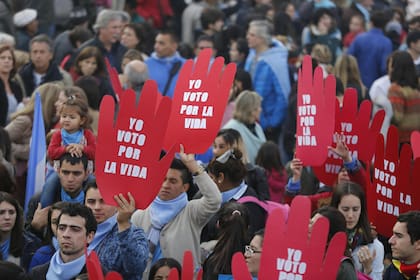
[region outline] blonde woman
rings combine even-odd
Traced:
[[[334,71],[335,75],[340,78],[343,84],[344,88],[356,88],[358,95],[358,106],[366,97],[366,88],[363,83],[361,77],[357,61],[354,56],[349,55],[346,54],[339,56],[335,64]]]
[[[258,122],[261,112],[261,103],[262,99],[257,92],[245,90],[237,97],[234,110],[233,117],[223,128],[231,128],[236,130],[240,133],[243,140],[248,157],[250,163],[254,164],[257,153],[261,145],[267,141],[262,128]]]

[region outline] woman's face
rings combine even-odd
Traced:
[[[10,73],[10,72],[13,68],[13,59],[12,54],[10,50],[6,50],[1,53],[0,54],[0,71],[3,73]]]
[[[253,122],[257,122],[259,120],[261,112],[262,111],[261,104],[259,104],[252,112],[252,118]]]
[[[58,218],[61,212],[60,210],[56,209],[54,209],[51,214],[51,229],[54,234],[55,237],[57,233],[57,228]]]
[[[340,202],[338,205],[338,209],[344,216],[346,221],[346,225],[347,229],[351,230],[355,228],[358,223],[360,217],[361,211],[361,203],[360,199],[356,196],[352,194],[349,194],[342,197]]]
[[[244,254],[245,256],[247,266],[250,273],[255,276],[258,275],[260,264],[262,249],[262,238],[260,235],[256,235],[251,241],[249,247],[247,247]]]
[[[123,31],[121,39],[121,44],[125,46],[129,49],[134,49],[137,45],[139,42],[139,40],[136,35],[134,30],[131,28],[127,27],[123,29]]]
[[[162,266],[157,270],[155,275],[153,279],[156,280],[164,280],[168,279],[169,274],[171,269],[169,266]]]
[[[94,74],[97,69],[97,62],[95,57],[90,57],[83,60],[79,61],[79,67],[81,71],[84,76],[90,76]]]
[[[16,212],[16,208],[11,204],[8,202],[4,201],[0,203],[0,232],[2,233],[6,233],[11,232],[15,224],[16,220],[17,213]]]
[[[61,91],[59,94],[57,101],[54,103],[56,111],[56,116],[60,117],[60,114],[63,104],[67,99],[66,95],[65,95],[64,91]]]
[[[227,151],[230,147],[230,145],[226,143],[223,137],[221,136],[219,136],[215,138],[213,145],[213,155],[215,158],[221,155]]]
[[[328,14],[323,14],[319,20],[318,24],[318,28],[322,31],[328,32],[332,25],[332,19]]]

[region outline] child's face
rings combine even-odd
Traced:
[[[69,133],[73,133],[79,130],[83,124],[84,120],[74,106],[68,106],[64,105],[61,112],[60,117],[60,123],[63,129],[64,129]]]
[[[83,75],[85,76],[89,76],[94,74],[97,68],[97,62],[95,57],[91,57],[80,61],[79,64],[80,69]]]

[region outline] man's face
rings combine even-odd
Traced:
[[[412,42],[410,45],[410,49],[417,54],[420,55],[420,39],[415,42]]]
[[[48,44],[43,42],[35,42],[31,45],[30,52],[30,58],[33,64],[34,64],[35,70],[40,70],[45,71],[48,69],[50,62],[53,57],[53,55],[49,48]]]
[[[82,188],[83,181],[86,180],[88,175],[86,170],[85,170],[82,162],[76,163],[78,164],[72,165],[69,161],[64,160],[59,168],[58,173],[60,180],[61,185],[66,193],[73,197],[79,194]]]
[[[201,51],[208,48],[212,49],[212,56],[214,57],[216,54],[216,49],[215,51],[213,42],[204,40],[197,42],[197,46],[195,50],[195,55],[198,57]]]
[[[173,41],[170,35],[168,34],[158,34],[156,37],[154,47],[154,51],[156,52],[157,56],[161,58],[168,57],[174,55],[177,49],[177,43]]]
[[[120,20],[111,20],[106,27],[101,28],[100,31],[100,40],[105,44],[112,44],[116,42],[120,39],[121,35],[122,25],[122,21]]]
[[[419,258],[420,254],[420,239],[412,243],[409,235],[407,231],[407,224],[405,223],[397,222],[393,228],[393,234],[388,241],[391,246],[392,254],[393,258],[395,258],[410,264],[414,263],[420,260]]]
[[[93,240],[94,232],[87,234],[86,229],[86,222],[84,218],[80,216],[71,216],[64,214],[60,218],[57,229],[57,237],[60,249],[61,254],[63,259],[76,259],[84,254],[85,246]]]
[[[166,201],[171,200],[177,197],[188,189],[188,184],[183,183],[181,175],[182,175],[181,171],[174,169],[168,169],[167,173],[161,188],[158,194],[158,197],[162,200]]]
[[[90,188],[86,193],[85,200],[85,205],[91,209],[98,224],[99,224],[103,222],[112,216],[116,213],[116,207],[109,205],[106,204],[103,199],[101,193],[100,195],[99,189]]]
[[[261,37],[259,37],[256,28],[253,26],[251,26],[248,30],[246,37],[248,44],[249,48],[255,48],[261,45],[263,42]]]

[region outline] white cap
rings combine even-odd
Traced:
[[[14,21],[15,26],[19,27],[23,27],[27,25],[37,18],[37,11],[33,9],[25,9],[16,13],[13,18],[13,23]]]

